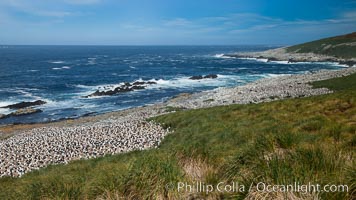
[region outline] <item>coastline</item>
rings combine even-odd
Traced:
[[[329,79],[349,75],[356,72],[356,67],[350,67],[337,70],[324,70],[302,74],[283,75],[272,77],[263,78],[247,84],[230,88],[226,87],[222,87],[197,93],[182,93],[164,102],[147,105],[99,114],[48,122],[0,125],[0,141],[13,135],[20,132],[35,128],[50,126],[72,126],[99,121],[109,118],[114,118],[126,116],[142,112],[154,111],[155,114],[145,115],[140,116],[140,120],[168,113],[176,110],[195,109],[233,104],[243,104],[267,102],[289,98],[294,98],[325,94],[333,92],[324,88],[318,89],[313,89],[308,83],[310,82]]]
[[[319,54],[311,53],[299,53],[287,52],[287,47],[283,47],[281,48],[271,49],[266,51],[256,52],[245,52],[229,54],[227,54],[223,55],[227,57],[238,58],[242,58],[261,59],[266,61],[264,62],[278,61],[287,62],[285,63],[307,62],[332,62],[351,67],[356,65],[356,59],[354,58],[347,59],[338,57]]]
[[[29,147],[35,147],[39,141],[37,137],[44,138],[44,145],[39,148],[37,153],[41,154],[48,159],[35,159],[34,163],[30,168],[20,160],[18,155],[12,162],[4,163],[5,166],[0,167],[0,177],[8,175],[17,177],[35,169],[38,169],[53,164],[67,163],[73,160],[92,158],[107,155],[152,148],[156,148],[165,136],[171,132],[152,122],[147,122],[147,119],[179,110],[195,109],[234,104],[248,104],[274,101],[284,99],[305,97],[332,93],[332,91],[325,88],[313,88],[309,83],[311,82],[344,76],[356,73],[356,67],[351,67],[333,71],[327,70],[303,74],[291,75],[283,75],[275,77],[266,78],[241,86],[230,88],[218,88],[213,90],[190,94],[182,94],[165,102],[92,116],[88,116],[75,119],[65,120],[56,122],[33,124],[9,125],[0,127],[0,144],[14,145],[14,147],[6,153],[2,155],[4,160],[10,159],[8,155],[17,155],[19,152],[14,153],[15,149],[20,149],[24,146]],[[83,152],[79,151],[73,155],[71,151],[61,149],[60,152],[66,154],[71,154],[63,157],[54,156],[50,153],[45,153],[54,146],[64,146],[59,142],[52,143],[58,140],[59,136],[61,141],[72,141],[67,132],[78,136],[75,140],[77,144],[68,148],[76,149],[95,144],[92,150]],[[87,145],[88,137],[86,136],[96,138]],[[24,151],[20,151],[20,154],[29,155]],[[8,172],[9,167],[16,172]],[[118,145],[115,141],[124,141]],[[105,149],[100,148],[103,145],[107,145]],[[107,132],[111,133],[106,136]]]
[[[114,118],[132,115],[133,113],[137,113],[153,111],[155,114],[140,115],[139,119],[144,119],[170,113],[176,110],[195,109],[233,104],[243,104],[267,102],[289,98],[297,98],[325,94],[333,92],[325,88],[314,89],[307,83],[349,75],[356,72],[356,67],[350,67],[337,70],[324,70],[302,74],[283,75],[272,77],[263,78],[247,84],[230,88],[223,87],[196,93],[182,93],[164,102],[125,109],[117,111],[113,111],[101,114],[93,115],[48,122],[16,124],[9,124],[0,126],[0,141],[18,133],[34,128],[50,126],[72,126],[100,121],[109,118]],[[292,91],[293,87],[295,92],[287,92]],[[267,97],[274,97],[272,98],[265,98]]]

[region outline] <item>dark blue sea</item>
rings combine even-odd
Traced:
[[[44,100],[48,103],[37,107],[44,112],[23,116],[0,119],[0,124],[44,122],[53,121],[68,118],[75,118],[89,114],[97,114],[164,101],[180,93],[186,92],[190,93],[213,89],[219,87],[229,87],[245,84],[262,78],[287,74],[303,73],[323,69],[337,69],[341,67],[331,63],[306,63],[288,64],[281,62],[266,62],[255,60],[228,58],[221,54],[243,51],[259,51],[274,48],[273,46],[0,46],[0,107],[24,101]],[[112,96],[106,96],[91,98],[84,98],[83,96],[93,93],[100,87],[120,85],[125,82],[133,82],[138,80],[145,81],[152,80],[158,83],[149,86],[145,89],[123,93]],[[188,78],[195,75],[207,75],[216,73],[219,77],[215,79],[191,80]],[[0,113],[7,114],[15,110],[0,108]]]

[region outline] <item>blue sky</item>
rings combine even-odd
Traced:
[[[67,45],[203,45],[220,44],[224,45],[245,44],[294,44],[320,38],[352,32],[356,31],[356,0],[204,0],[0,0],[0,44],[39,44],[44,45],[48,44]]]

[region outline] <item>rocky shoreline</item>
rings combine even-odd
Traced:
[[[345,59],[332,56],[323,55],[311,53],[299,53],[287,52],[286,46],[282,48],[273,49],[269,50],[260,52],[245,52],[230,54],[225,54],[224,56],[228,57],[239,58],[246,58],[265,59],[267,63],[268,62],[273,61],[284,61],[289,63],[302,62],[333,62],[337,63],[341,65],[345,65],[351,67],[356,65],[356,60],[355,58],[349,59]]]
[[[241,86],[230,88],[219,88],[209,91],[199,93],[182,95],[168,101],[166,106],[188,109],[193,109],[217,106],[235,104],[244,104],[268,102],[283,99],[305,97],[332,93],[332,91],[326,88],[313,88],[309,83],[322,80],[345,76],[356,73],[356,66],[344,69],[332,71],[326,70],[304,74],[292,75],[282,75],[277,77],[261,79],[257,81]]]
[[[287,75],[264,79],[245,85],[232,88],[223,88],[192,94],[183,94],[162,103],[94,116],[83,117],[78,119],[44,124],[22,125],[16,125],[0,127],[0,139],[4,134],[6,138],[0,141],[0,176],[12,176],[17,177],[34,170],[53,164],[67,163],[73,160],[84,159],[113,154],[157,147],[165,136],[170,132],[154,122],[146,122],[148,118],[172,112],[177,109],[193,109],[224,105],[258,103],[290,98],[297,98],[330,93],[333,92],[325,88],[313,88],[309,83],[315,81],[345,76],[356,72],[356,67],[351,67],[333,71],[321,71],[297,75]]]
[[[9,114],[1,114],[0,112],[0,119],[11,117],[15,117],[24,115],[28,115],[43,112],[41,111],[43,110],[34,108],[35,106],[39,106],[47,103],[47,102],[40,100],[35,100],[37,101],[29,102],[22,102],[5,106],[4,107],[0,107],[1,108],[15,109],[17,111],[12,112]]]

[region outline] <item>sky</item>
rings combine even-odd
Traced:
[[[12,45],[237,45],[254,44],[277,45],[288,45],[300,43],[326,37],[349,33],[356,31],[356,0],[0,0],[0,44]]]

